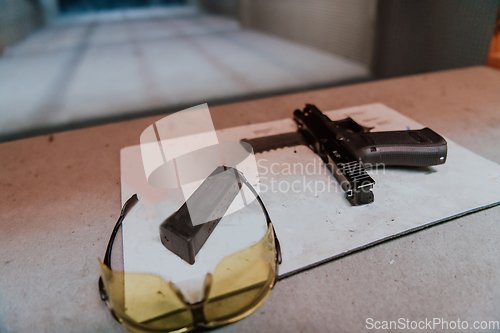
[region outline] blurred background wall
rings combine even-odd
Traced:
[[[499,0],[459,0],[455,1],[443,0],[381,0],[378,5],[377,24],[377,40],[373,70],[375,76],[382,78],[406,75],[485,64],[496,23],[499,4]]]
[[[238,19],[243,28],[256,30],[271,34],[339,55],[366,65],[370,65],[372,60],[376,15],[376,0],[312,0],[308,1],[300,0],[198,0],[198,4],[202,10],[208,13],[233,17]]]
[[[38,28],[42,26],[46,20],[44,16],[44,9],[41,2],[34,0],[2,0],[0,3],[0,54],[8,46],[18,42]]]
[[[0,141],[32,135],[174,111],[200,103],[208,102],[212,105],[393,77],[486,64],[500,68],[500,35],[499,0],[0,0]]]
[[[321,49],[367,65],[371,64],[374,38],[376,14],[376,1],[358,0],[313,0],[309,1],[297,0],[240,0],[240,13],[241,23],[243,27],[262,31]]]
[[[209,14],[220,15],[234,18],[235,19],[240,20],[240,0],[191,0],[193,4],[195,4],[200,10]]]
[[[455,68],[485,64],[492,39],[500,1],[494,0],[308,0],[198,0],[197,3],[201,10],[211,14],[231,16],[238,19],[242,27],[261,31],[311,46],[371,66],[373,77],[384,78]]]
[[[482,64],[486,61],[497,16],[500,0],[297,0],[0,0],[0,51],[22,39],[38,28],[50,22],[60,13],[89,11],[170,4],[184,4],[196,6],[201,12],[231,17],[237,20],[243,28],[257,30],[317,48],[359,62],[372,68],[374,76],[382,78]]]

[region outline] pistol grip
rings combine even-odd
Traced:
[[[418,130],[394,131],[383,132],[362,133],[365,144],[363,147],[359,147],[354,153],[360,158],[367,168],[374,167],[378,164],[382,164],[386,166],[428,166],[437,165],[445,163],[447,155],[447,143],[445,139],[435,132],[428,128]]]

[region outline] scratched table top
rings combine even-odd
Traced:
[[[97,283],[99,272],[97,258],[103,256],[107,241],[120,210],[120,148],[137,144],[142,131],[162,115],[130,121],[66,132],[0,144],[0,331],[75,332],[125,332],[124,328],[113,319],[99,298]],[[497,320],[500,312],[500,226],[498,222],[499,206],[478,213],[462,217],[327,263],[279,281],[266,302],[250,317],[220,330],[240,332],[271,331],[364,331],[367,320],[397,320],[401,318],[418,321],[437,317],[446,320]],[[500,93],[500,71],[483,67],[461,69],[269,98],[211,108],[215,127],[219,129],[289,118],[293,110],[307,103],[314,103],[322,110],[332,110],[359,105],[380,102],[431,128],[462,146],[496,163],[500,163]]]

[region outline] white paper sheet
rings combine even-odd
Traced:
[[[333,177],[314,153],[304,146],[281,149],[256,155],[258,163],[262,198],[270,214],[281,245],[283,260],[278,272],[282,277],[330,259],[471,211],[500,202],[500,166],[448,140],[448,156],[446,164],[422,169],[390,169],[368,171],[376,183],[373,190],[376,202],[364,206],[352,207]],[[140,202],[125,220],[123,226],[124,269],[128,272],[144,272],[158,274],[168,281],[173,281],[191,301],[198,301],[203,280],[207,271],[212,271],[222,258],[257,241],[264,235],[266,228],[264,218],[255,201],[249,208],[224,218],[197,255],[195,264],[191,266],[164,248],[159,239],[158,225],[183,203],[175,192],[154,188],[147,183],[142,165],[139,145],[122,149],[121,158],[122,203],[135,192],[139,194]],[[325,112],[333,121],[350,116],[363,126],[374,127],[373,131],[416,129],[426,127],[381,104],[372,104],[340,110]],[[237,140],[295,131],[295,123],[290,119],[226,129],[217,133],[220,140]],[[331,184],[322,191],[322,184]]]

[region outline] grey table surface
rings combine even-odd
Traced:
[[[121,148],[139,143],[140,133],[162,115],[0,144],[0,332],[125,332],[124,328],[113,319],[100,299],[97,288],[99,272],[97,258],[102,257],[111,230],[119,214],[120,202],[120,179],[119,152]],[[366,320],[421,320],[439,318],[449,321],[500,321],[500,207],[495,207],[399,238],[327,263],[279,281],[265,303],[248,318],[220,329],[229,332],[279,331],[294,332],[318,331],[357,332],[366,330]],[[484,67],[473,67],[262,99],[211,108],[216,129],[281,119],[291,116],[291,111],[312,102],[324,111],[377,102],[381,102],[446,136],[463,146],[500,164],[500,71]]]

